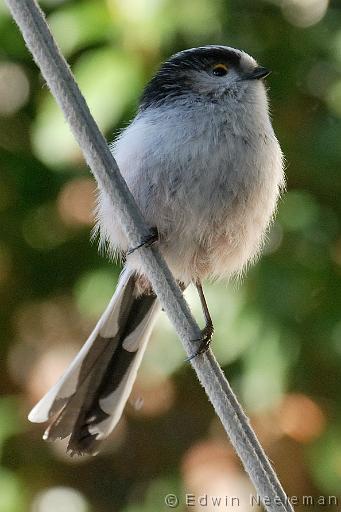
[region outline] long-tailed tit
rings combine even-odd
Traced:
[[[207,46],[181,51],[165,62],[144,90],[136,117],[112,145],[112,150],[121,171],[146,221],[154,230],[159,248],[176,279],[185,288],[191,283],[197,286],[207,321],[199,346],[199,353],[206,349],[212,336],[213,328],[201,284],[204,279],[228,277],[241,273],[259,254],[268,227],[272,219],[284,180],[282,154],[269,117],[267,96],[263,81],[269,72],[243,51],[223,46]],[[100,189],[97,213],[98,223],[102,244],[109,245],[110,250],[126,255],[126,261],[116,290],[108,306],[86,343],[58,382],[31,411],[29,419],[34,422],[51,421],[44,437],[51,440],[70,436],[68,448],[73,453],[96,453],[100,442],[108,436],[118,422],[130,393],[156,317],[160,309],[159,303],[140,265],[138,250],[130,247],[123,231],[118,223],[115,208],[105,190]]]

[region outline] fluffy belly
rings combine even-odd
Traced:
[[[160,242],[160,249],[174,275],[177,279],[186,283],[197,279],[230,277],[234,274],[241,273],[248,262],[253,261],[260,251],[271,215],[265,216],[263,209],[251,208],[240,217],[236,211],[232,214],[222,215],[220,223],[207,224],[204,231],[199,234],[197,229],[191,231],[189,225],[186,230],[168,235],[167,240]]]
[[[220,205],[205,198],[201,205],[190,199],[177,204],[173,202],[170,208],[161,207],[155,202],[151,211],[142,210],[149,226],[157,226],[160,236],[159,247],[176,279],[185,283],[206,278],[228,278],[236,274],[241,274],[247,265],[256,259],[260,251],[269,225],[274,213],[282,182],[282,173],[272,168],[262,174],[262,178],[252,182],[252,187],[248,190],[243,189],[231,199],[231,195]],[[118,223],[113,222],[115,214],[112,204],[105,194],[101,194],[98,211],[101,239],[109,241],[109,247],[124,253],[128,248],[128,243]],[[137,251],[128,257],[127,263],[139,273],[143,274]],[[196,194],[196,199],[201,197]]]
[[[258,140],[258,147],[236,147],[236,143],[229,153],[228,163],[224,165],[225,157],[215,152],[216,162],[212,162],[212,156],[208,151],[207,164],[203,166],[203,156],[201,152],[196,166],[192,160],[190,167],[187,162],[167,161],[168,167],[157,161],[152,165],[136,170],[132,174],[130,165],[121,163],[121,169],[129,187],[148,225],[157,227],[160,236],[159,247],[176,279],[185,283],[209,277],[220,278],[242,273],[247,264],[255,260],[262,246],[268,226],[273,216],[283,180],[282,159],[278,144],[274,136],[268,137],[261,136]],[[117,218],[112,204],[104,192],[100,192],[97,212],[102,242],[108,243],[111,251],[124,253],[128,248],[127,240],[115,218]],[[127,264],[142,275],[138,251],[127,258]],[[207,169],[211,169],[211,174],[207,174]],[[226,147],[222,153],[226,155]],[[239,162],[238,167],[233,164]]]
[[[263,169],[257,180],[253,180],[248,189],[243,186],[241,191],[237,191],[233,199],[229,195],[225,204],[206,203],[194,211],[188,211],[180,215],[174,212],[172,227],[163,240],[161,231],[160,248],[175,277],[185,283],[199,279],[212,278],[227,278],[237,274],[241,274],[247,265],[251,263],[257,258],[264,242],[268,228],[274,215],[282,181],[282,174],[279,168]]]

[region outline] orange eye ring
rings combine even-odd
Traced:
[[[222,63],[217,63],[219,64],[214,65],[212,71],[214,75],[220,77],[225,76],[228,72],[228,67],[227,65]]]

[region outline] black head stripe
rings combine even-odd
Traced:
[[[200,71],[207,70],[213,65],[217,63],[222,63],[232,67],[239,68],[241,56],[237,50],[222,46],[205,46],[202,47],[185,50],[174,55],[163,64],[160,69],[148,84],[145,89],[140,102],[140,111],[152,106],[159,106],[167,102],[171,102],[175,99],[188,94],[191,90],[191,81],[187,71],[193,70]]]
[[[205,69],[207,65],[211,65],[215,63],[224,63],[231,66],[238,67],[240,62],[241,56],[237,50],[222,46],[206,46],[202,47],[185,50],[174,55],[164,64],[172,64],[182,66],[185,68]]]

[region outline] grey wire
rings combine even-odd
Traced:
[[[106,143],[95,122],[66,62],[62,56],[51,34],[42,12],[34,0],[5,0],[24,37],[26,43],[42,73],[51,91],[63,112],[82,151],[87,162],[99,185],[107,191],[120,214],[120,221],[132,246],[137,246],[145,237],[149,231]],[[206,354],[193,358],[191,363],[214,408],[255,487],[258,495],[269,512],[282,510],[289,512],[293,509],[272,467],[221,369],[210,349]],[[192,316],[190,310],[159,251],[154,246],[150,248],[142,247],[139,252],[144,269],[163,307],[173,324],[189,356],[194,352],[193,341],[200,337],[200,329]]]

